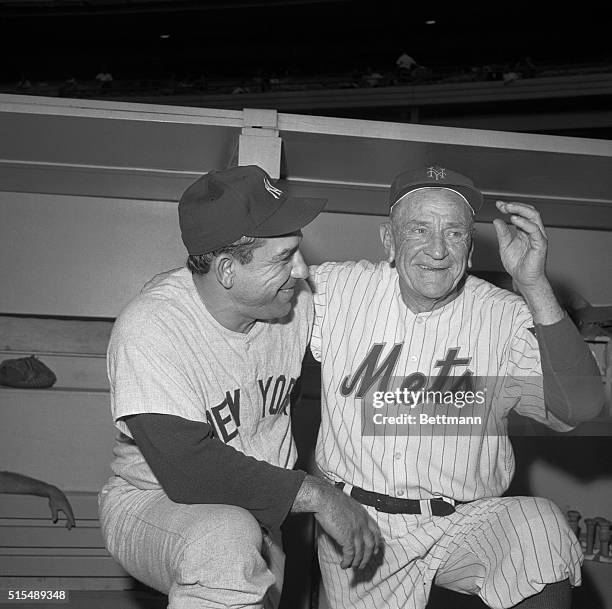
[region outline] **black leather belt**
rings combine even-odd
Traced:
[[[358,487],[351,487],[350,496],[364,505],[374,507],[377,511],[392,514],[422,514],[421,504],[421,500],[405,499],[399,498],[364,490]],[[455,512],[455,508],[453,504],[441,498],[426,500],[429,504],[432,516],[447,516]],[[341,490],[344,489],[345,483],[338,482],[334,485]],[[454,501],[459,504],[464,502]]]

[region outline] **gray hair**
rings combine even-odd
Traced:
[[[200,275],[204,275],[209,272],[211,264],[215,258],[222,254],[229,254],[238,260],[241,265],[249,264],[252,260],[254,250],[263,245],[264,240],[260,238],[243,236],[238,240],[229,245],[225,246],[204,254],[196,255],[189,255],[187,261],[187,267],[193,274]]]

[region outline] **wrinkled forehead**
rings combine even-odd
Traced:
[[[473,222],[473,213],[471,208],[464,197],[458,192],[448,188],[432,187],[423,187],[410,192],[400,199],[393,207],[390,215],[392,222],[421,218],[430,215],[436,215],[455,222],[464,222],[470,226]]]

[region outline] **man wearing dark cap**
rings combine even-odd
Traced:
[[[247,166],[206,174],[185,191],[178,206],[181,235],[189,254],[187,266],[149,283],[118,317],[109,343],[108,361],[113,419],[120,432],[114,448],[113,473],[100,495],[100,521],[110,554],[134,577],[168,595],[171,609],[276,606],[281,593],[284,557],[279,542],[279,527],[289,512],[313,512],[319,523],[342,548],[341,566],[364,566],[381,543],[378,527],[362,506],[328,483],[291,469],[297,459],[290,426],[290,398],[310,337],[313,318],[312,296],[304,280],[309,273],[299,250],[301,228],[317,216],[326,201],[288,198],[259,167]]]
[[[514,457],[507,433],[507,417],[512,409],[561,432],[596,415],[604,403],[602,384],[595,362],[577,331],[558,304],[545,274],[547,236],[538,212],[532,205],[497,201],[498,211],[509,215],[512,231],[501,218],[494,220],[502,263],[520,292],[520,297],[468,274],[473,247],[474,216],[484,199],[470,179],[446,168],[433,166],[400,174],[391,184],[389,221],[380,227],[387,260],[376,265],[369,262],[325,263],[310,271],[314,287],[315,323],[310,348],[322,364],[322,421],[316,456],[322,475],[364,505],[379,525],[385,541],[384,551],[361,572],[351,573],[337,568],[338,546],[324,531],[319,538],[319,558],[330,607],[424,609],[432,583],[463,593],[478,595],[490,608],[569,609],[571,586],[579,585],[582,555],[579,543],[556,506],[545,498],[503,497],[514,473]]]

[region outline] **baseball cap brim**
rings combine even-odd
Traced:
[[[256,227],[251,229],[245,236],[256,237],[269,237],[278,236],[294,232],[308,225],[323,209],[327,203],[327,199],[315,198],[288,197],[285,202],[281,205],[263,222]]]

